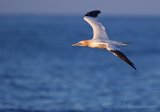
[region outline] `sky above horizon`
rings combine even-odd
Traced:
[[[83,14],[87,12],[92,10],[97,9],[101,10],[104,15],[160,15],[160,0],[98,0],[100,1],[96,0],[0,0],[0,14],[36,14],[40,15],[41,14],[54,15],[73,14],[80,15],[78,14]]]

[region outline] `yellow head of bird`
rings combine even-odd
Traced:
[[[73,46],[87,46],[88,45],[88,41],[86,40],[82,40],[84,41],[81,41],[72,45]]]

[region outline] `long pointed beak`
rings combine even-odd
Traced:
[[[76,43],[71,46],[81,46],[81,44],[80,43]]]

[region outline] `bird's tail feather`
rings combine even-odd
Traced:
[[[122,45],[127,45],[131,43],[129,42],[123,42],[113,41],[109,40],[111,41],[108,41],[108,43],[115,45],[121,46]]]

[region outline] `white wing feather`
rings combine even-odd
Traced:
[[[85,15],[84,20],[90,24],[93,29],[93,40],[102,41],[108,41],[109,39],[104,26],[103,26],[101,22],[100,22],[95,18],[86,16]]]

